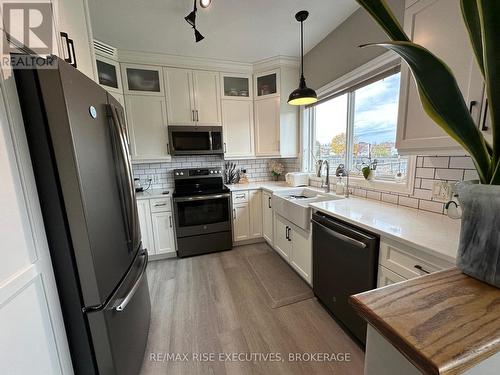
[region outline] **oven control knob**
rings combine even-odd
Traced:
[[[178,173],[182,176],[185,174],[182,172]]]
[[[177,172],[175,172],[175,175],[178,176],[180,174]]]

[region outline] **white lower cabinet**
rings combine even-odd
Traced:
[[[279,215],[275,215],[274,220],[274,248],[285,260],[289,261],[290,258],[291,246],[290,242],[288,238],[288,232],[289,230],[288,221]]]
[[[378,281],[377,286],[382,287],[387,285],[421,276],[449,268],[453,267],[454,264],[432,255],[421,250],[412,248],[400,243],[390,240],[382,238],[380,242],[379,262],[378,273]]]
[[[233,206],[233,238],[234,242],[248,240],[250,236],[250,216],[248,203],[243,203],[241,204],[237,204]]]
[[[262,230],[263,236],[266,241],[269,245],[273,246],[274,242],[273,235],[273,221],[272,198],[272,194],[263,190],[262,195]]]
[[[176,252],[175,243],[174,222],[171,210],[171,205],[164,202],[164,198],[160,199],[147,199],[137,200],[138,213],[143,247],[146,248],[151,256],[175,256]]]
[[[142,244],[143,248],[147,249],[150,254],[154,254],[154,244],[152,228],[152,221],[149,200],[145,199],[146,200],[137,200],[138,215],[141,234]]]
[[[172,212],[156,212],[152,214],[152,221],[153,235],[155,250],[156,255],[175,252],[175,249],[173,233],[173,221]]]
[[[262,232],[263,228],[262,223],[262,191],[258,190],[250,191],[249,198],[249,209],[250,219],[249,232],[250,238],[262,238]]]
[[[397,283],[403,281],[407,280],[406,279],[394,272],[383,266],[379,265],[378,270],[378,279],[377,286],[378,288],[389,285]]]
[[[310,232],[305,231],[279,215],[275,215],[274,220],[274,248],[292,267],[300,276],[310,284],[312,281],[312,246]]]
[[[262,192],[259,190],[251,190],[249,191],[240,191],[232,193],[233,219],[233,241],[236,242],[262,238]]]

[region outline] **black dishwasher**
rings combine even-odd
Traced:
[[[313,263],[313,289],[316,296],[338,321],[365,346],[367,323],[358,316],[348,302],[348,296],[376,288],[379,245],[379,237],[351,226],[322,213],[313,213],[312,221]]]

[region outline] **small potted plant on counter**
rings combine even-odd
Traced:
[[[284,168],[283,164],[280,163],[275,161],[272,161],[270,164],[269,170],[273,176],[276,182],[277,181],[278,181],[280,176],[283,174],[284,170]]]
[[[458,199],[462,209],[462,216],[460,240],[457,258],[457,267],[466,274],[500,288],[500,117],[500,0],[461,0],[462,13],[476,59],[484,78],[489,113],[493,135],[493,143],[489,144],[474,122],[454,76],[447,64],[426,49],[410,40],[384,0],[356,0],[370,14],[392,40],[375,44],[396,52],[407,64],[412,72],[424,110],[445,132],[460,144],[473,160],[480,179],[476,183],[464,182],[457,185]]]

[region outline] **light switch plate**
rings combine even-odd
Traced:
[[[432,198],[435,199],[444,201],[448,201],[451,199],[452,193],[452,188],[451,186],[448,182],[444,181],[435,181],[433,187]]]

